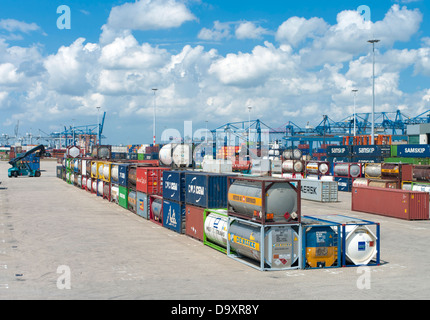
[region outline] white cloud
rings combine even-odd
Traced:
[[[3,63],[5,64],[0,64],[0,85],[12,86],[13,85],[17,84],[23,77],[23,75],[17,72],[17,68],[12,64],[10,63]]]
[[[139,0],[133,3],[128,3],[112,8],[108,20],[108,26],[114,29],[145,30],[156,30],[174,28],[181,26],[185,22],[196,20],[196,18],[185,5],[185,4],[175,0]]]
[[[238,39],[261,39],[263,35],[269,34],[270,32],[266,29],[262,27],[258,26],[256,26],[253,22],[247,21],[243,22],[241,22],[237,27],[235,31],[235,34]]]
[[[198,34],[198,38],[204,40],[210,40],[219,41],[223,39],[227,39],[231,37],[231,27],[229,22],[222,23],[218,21],[215,21],[212,29],[203,28]]]
[[[0,29],[6,30],[10,32],[20,31],[18,32],[28,33],[34,31],[40,30],[40,27],[35,23],[28,23],[21,21],[20,21],[13,19],[3,19],[1,20],[0,21]]]
[[[295,17],[291,17],[281,25],[278,29],[276,33],[276,39],[281,42],[286,42],[294,46],[296,46],[300,43],[308,38],[313,38],[326,32],[328,28],[328,24],[324,20],[320,18],[312,18],[308,20],[304,18]]]

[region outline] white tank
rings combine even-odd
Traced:
[[[345,228],[346,237],[345,252],[346,257],[348,260],[356,265],[365,265],[369,263],[377,254],[377,250],[376,243],[378,239],[373,233],[367,226],[353,225],[346,225]]]
[[[293,155],[292,150],[288,149],[289,150],[285,150],[283,153],[283,158],[287,160],[289,159],[293,159],[292,158]]]
[[[87,177],[86,176],[82,176],[82,182],[81,186],[84,186],[84,188],[87,184]]]
[[[110,179],[110,164],[104,164],[103,169],[103,175],[104,179],[109,181]]]
[[[368,186],[369,184],[369,180],[365,178],[358,178],[353,181],[353,187]]]
[[[379,163],[375,163],[377,164],[366,164],[365,169],[364,169],[366,177],[376,178],[380,177],[382,172],[381,169],[381,164]]]
[[[164,165],[169,166],[173,163],[172,154],[172,144],[168,144],[164,146],[163,146],[159,152],[159,159]]]
[[[78,186],[81,187],[82,185],[82,176],[80,175],[78,175]]]
[[[313,174],[326,174],[329,170],[328,164],[323,162],[319,163],[320,162],[309,162],[306,166],[307,172]]]
[[[211,210],[211,213],[206,217],[204,227],[204,231],[208,240],[223,247],[227,247],[227,230],[228,220],[227,216],[221,215]],[[227,214],[227,210],[223,210],[225,215]]]
[[[287,160],[282,163],[282,168],[283,172],[302,172],[303,170],[303,162],[301,161],[291,160]]]
[[[119,168],[118,165],[112,165],[111,170],[111,180],[114,181],[118,181],[119,175],[119,170],[118,172]]]
[[[151,211],[153,215],[155,221],[161,221],[162,207],[162,200],[160,199],[154,199],[152,202],[151,207]]]
[[[90,178],[88,178],[86,182],[87,190],[91,190],[92,182]]]
[[[102,195],[103,193],[103,181],[99,181],[97,185],[97,188],[98,194]]]
[[[426,185],[424,184],[420,185],[418,184],[414,184],[412,188],[413,191],[418,191],[430,193],[430,185]]]
[[[93,180],[92,183],[92,190],[95,194],[97,191],[97,180]]]
[[[93,162],[91,166],[91,173],[93,176],[97,176],[97,162]]]
[[[293,159],[300,160],[302,156],[302,151],[299,149],[294,149],[293,152]]]
[[[112,185],[111,188],[111,201],[113,201],[117,203],[118,203],[119,195],[119,187],[115,185]]]
[[[192,150],[192,146],[187,144],[180,144],[176,146],[175,146],[173,150],[172,157],[174,164],[180,167],[184,167],[188,166],[192,164],[192,158],[193,154]]]

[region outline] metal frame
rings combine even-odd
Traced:
[[[348,267],[371,266],[376,266],[380,265],[380,240],[381,242],[380,233],[380,223],[375,222],[353,217],[349,217],[344,215],[332,214],[334,215],[322,215],[325,219],[321,218],[318,216],[305,216],[308,218],[313,218],[317,220],[326,222],[331,223],[335,222],[341,224],[342,236],[341,234],[342,241],[341,239],[342,245],[342,267]],[[367,264],[347,264],[346,259],[346,253],[344,249],[346,245],[346,225],[369,226],[376,226],[376,259],[373,259]],[[343,222],[329,221],[331,220],[326,219],[331,217],[345,218]],[[354,223],[345,222],[349,219],[351,222],[353,219]],[[372,263],[371,261],[376,261]]]
[[[274,271],[289,270],[300,269],[302,262],[302,230],[299,223],[293,224],[269,224],[262,224],[254,222],[248,220],[235,217],[229,215],[228,218],[227,231],[228,235],[227,248],[227,256],[233,259],[258,270],[263,271]],[[293,228],[295,225],[298,229],[298,231],[299,239],[298,237],[299,252],[297,260],[297,266],[293,266],[284,268],[268,267],[265,266],[265,245],[264,241],[266,233],[265,230],[266,227],[278,227],[280,226],[284,226]],[[253,263],[247,261],[243,259],[241,255],[236,253],[232,253],[232,251],[229,240],[230,236],[230,226],[234,220],[240,221],[242,223],[260,227],[260,262],[256,261]],[[249,260],[253,260],[252,259],[245,257]]]
[[[301,179],[286,179],[266,177],[242,177],[236,176],[234,177],[227,177],[227,190],[230,190],[231,180],[239,180],[244,181],[257,182],[261,183],[261,195],[262,200],[261,211],[262,217],[261,219],[250,216],[240,213],[235,212],[230,204],[227,195],[227,209],[228,215],[235,216],[247,220],[257,221],[261,224],[266,225],[295,224],[300,223],[301,217]],[[266,197],[264,196],[270,188],[274,183],[287,183],[296,191],[297,197],[297,220],[289,223],[283,222],[270,222],[266,221]],[[295,186],[293,182],[298,184]]]
[[[302,269],[304,269],[339,268],[341,267],[342,255],[342,241],[339,241],[341,236],[340,234],[341,228],[341,224],[335,222],[331,222],[317,219],[317,218],[310,216],[302,216],[305,218],[313,220],[320,223],[313,225],[303,225],[303,221],[300,226],[302,230]],[[307,266],[306,263],[307,262],[306,255],[307,244],[306,237],[307,232],[303,229],[312,228],[317,228],[319,227],[327,227],[336,228],[335,233],[337,230],[337,259],[332,266],[316,267]]]

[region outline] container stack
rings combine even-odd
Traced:
[[[227,226],[228,230],[227,255],[236,260],[260,270],[282,270],[299,268],[301,264],[301,246],[300,225],[301,215],[300,180],[297,180],[297,186],[293,185],[290,180],[264,177],[230,177],[229,181],[227,213],[228,217]]]
[[[186,210],[185,197],[185,175],[186,171],[177,171],[163,170],[163,187],[162,191],[163,201],[163,226],[183,235],[186,229],[186,221],[185,214]]]

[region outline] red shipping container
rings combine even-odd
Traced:
[[[136,190],[144,193],[150,195],[154,194],[155,195],[162,195],[163,179],[163,171],[170,168],[154,167],[137,167],[136,174]]]
[[[429,220],[429,193],[425,192],[412,191],[397,189],[367,187],[352,187],[352,193],[351,210],[375,214],[402,219],[407,220]]]
[[[205,208],[198,207],[190,205],[186,205],[185,214],[185,225],[186,227],[185,234],[191,237],[203,242],[204,238],[204,212]]]

